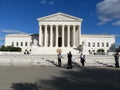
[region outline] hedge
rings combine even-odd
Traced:
[[[4,51],[17,52],[21,52],[23,50],[19,47],[8,46],[4,47],[6,46],[2,46],[0,49],[0,51]]]

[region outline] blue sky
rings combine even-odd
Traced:
[[[38,33],[39,31],[37,18],[52,14],[59,12],[60,12],[72,15],[83,19],[82,28],[82,33],[85,34],[114,34],[117,36],[116,41],[117,44],[120,44],[120,36],[119,38],[120,30],[120,0],[0,0],[0,44],[4,44],[4,41],[3,41],[6,34],[15,33]]]

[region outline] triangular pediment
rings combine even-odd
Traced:
[[[55,21],[53,20],[60,21],[66,21],[64,20],[70,21],[79,20],[77,21],[82,21],[82,19],[66,14],[62,13],[57,13],[55,14],[54,14],[40,18],[38,18],[38,21],[42,21],[40,20],[44,21],[42,20],[49,21],[49,20],[52,21],[52,20]]]

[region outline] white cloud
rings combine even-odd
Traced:
[[[113,25],[120,26],[120,20],[118,21],[117,21],[111,24]]]
[[[46,4],[53,5],[55,3],[53,1],[43,0],[41,0],[41,4]]]
[[[100,21],[98,24],[101,25],[99,24],[104,24],[111,21],[115,21],[116,22],[111,25],[119,25],[120,25],[120,24],[118,24],[118,21],[120,21],[120,0],[105,0],[101,2],[96,5],[97,7],[97,12],[99,16],[98,17]]]
[[[46,0],[41,0],[41,4],[45,4],[46,2]]]
[[[19,30],[7,29],[0,29],[0,32],[7,33],[26,33]]]
[[[49,2],[50,5],[53,5],[55,3],[53,2]]]

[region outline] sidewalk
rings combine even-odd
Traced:
[[[57,67],[44,67],[40,66],[42,67],[0,67],[0,90],[25,90],[26,88],[30,90],[33,90],[30,88],[38,88],[34,90],[120,90],[120,68],[108,67],[83,67],[85,68],[79,67],[73,67],[73,69],[69,69],[69,70],[64,67],[61,68]]]

